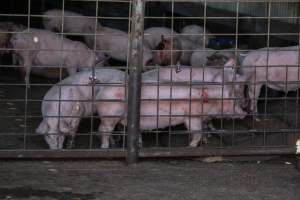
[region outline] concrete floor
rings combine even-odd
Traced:
[[[163,200],[167,199],[190,200],[198,200],[202,199],[209,200],[288,200],[300,200],[300,173],[295,169],[294,165],[285,163],[285,161],[267,162],[243,162],[205,163],[195,160],[157,160],[155,161],[142,161],[138,164],[133,166],[128,166],[122,161],[13,161],[0,163],[0,199],[41,200],[115,200],[128,199],[152,200],[156,199]]]

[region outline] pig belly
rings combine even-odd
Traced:
[[[171,126],[178,125],[184,123],[184,118],[182,117],[170,116],[172,117],[166,116],[160,116],[156,117],[141,117],[140,122],[140,129],[143,130],[151,130],[159,128],[165,128]]]
[[[37,65],[43,65],[56,66],[56,67],[60,65],[64,65],[64,53],[61,52],[57,50],[43,50],[38,53],[37,54],[35,58],[34,63]]]
[[[292,90],[296,90],[300,87],[299,83],[296,82],[299,81],[300,75],[300,71],[298,67],[286,66],[282,66],[284,67],[269,67],[268,72],[268,80],[272,82],[270,82],[268,83],[268,87],[269,87],[276,90],[283,91],[287,92]],[[265,72],[266,73],[262,73],[259,75],[264,75],[267,73]],[[276,83],[272,83],[273,80]],[[267,70],[266,68],[263,70]],[[298,75],[299,73],[299,77]]]
[[[160,103],[148,101],[150,102],[142,102],[141,107],[141,117],[140,126],[141,130],[150,130],[158,128],[164,128],[169,126],[176,125],[183,123],[184,123],[184,115],[189,103],[188,104],[188,100],[186,103],[182,103],[172,102],[170,107],[170,102],[158,102]]]

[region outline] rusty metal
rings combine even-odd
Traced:
[[[295,154],[295,148],[274,147],[266,148],[200,148],[192,148],[182,147],[180,148],[173,148],[169,149],[165,148],[147,148],[139,150],[139,157],[141,158],[174,157],[172,158],[181,157],[196,157],[219,156],[250,156],[273,155],[278,155]],[[41,159],[48,158],[72,158],[76,159],[85,158],[127,158],[126,151],[115,149],[103,150],[97,149],[99,150],[62,150],[58,151],[44,150],[6,150],[0,151],[0,159],[12,159],[37,158]]]
[[[4,150],[0,151],[0,159],[19,159],[32,158],[37,159],[54,158],[52,159],[65,158],[75,159],[86,158],[125,158],[126,156],[126,151],[122,150],[115,149],[105,150],[97,149],[99,150],[62,150],[58,151],[44,150]]]
[[[130,55],[128,64],[129,68],[128,98],[128,110],[127,125],[128,129],[127,138],[127,161],[129,164],[136,163],[138,158],[138,144],[140,129],[139,131],[140,111],[141,83],[141,73],[143,65],[143,21],[144,5],[142,0],[134,0],[132,3],[132,26],[130,38]]]

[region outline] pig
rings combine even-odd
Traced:
[[[232,88],[234,95],[237,99],[238,104],[243,108],[247,108],[248,100],[244,94],[245,85],[246,77],[243,75],[238,73],[238,71],[230,66],[226,66],[222,69],[216,68],[215,67],[205,68],[193,66],[180,66],[179,70],[174,66],[170,66],[159,69],[159,80],[169,80],[175,82],[188,82],[192,81],[207,83],[211,84],[212,83],[217,86],[221,88],[223,84],[224,85]],[[214,97],[219,96],[218,91],[216,91],[215,95],[211,95]],[[223,98],[229,98],[224,93]],[[154,78],[158,79],[157,77]]]
[[[238,73],[238,71],[230,66],[225,66],[224,69],[221,69],[213,67],[208,68],[185,66],[180,66],[179,71],[178,68],[173,66],[163,68],[159,69],[159,80],[169,80],[173,82],[199,82],[204,84],[206,83],[215,85],[217,87],[222,88],[222,84],[223,85],[231,89],[232,95],[236,100],[237,104],[243,109],[246,110],[249,104],[249,100],[247,95],[245,95],[245,85],[246,77]],[[224,93],[221,97],[218,90],[209,92],[212,98],[229,98],[228,93]],[[209,127],[213,127],[208,118],[205,122],[205,126],[207,123]],[[158,80],[158,78],[156,75],[155,79]]]
[[[95,112],[95,104],[92,103],[93,97],[105,86],[102,84],[108,83],[119,84],[124,83],[125,77],[125,73],[121,71],[112,69],[95,69],[94,73],[91,71],[84,71],[68,77],[52,87],[46,94],[43,99],[41,111],[42,111],[43,120],[42,121],[36,130],[36,133],[42,135],[49,146],[50,149],[62,149],[64,141],[66,136],[70,135],[72,138],[70,146],[73,144],[73,139],[77,131],[80,120],[80,118],[91,115]]]
[[[16,24],[12,22],[0,22],[0,48],[4,48],[2,49],[9,48],[10,46],[10,39],[13,32],[20,32],[27,28],[25,26],[20,24]],[[1,50],[0,52],[0,56],[1,56],[5,53],[9,52],[10,51]]]
[[[209,36],[205,35],[205,43],[204,40],[204,28],[197,25],[186,25],[180,32],[180,38],[182,49],[183,50],[182,55],[180,61],[181,64],[190,65],[191,56],[192,56],[194,50],[200,48],[204,48],[206,47],[211,36]],[[205,34],[211,33],[207,29]]]
[[[70,40],[47,30],[44,30],[31,28],[25,31],[18,33],[12,35],[11,40],[11,44],[14,49],[15,56],[22,67],[20,68],[21,72],[25,78],[26,83],[29,84],[29,79],[31,68],[34,65],[52,67],[65,66],[69,74],[71,75],[76,73],[78,69],[86,70],[96,65],[101,67],[101,63],[105,59],[105,55],[101,52],[98,51],[94,53],[84,44],[80,42]]]
[[[196,49],[192,54],[190,62],[191,66],[216,66],[223,67],[228,62],[227,66],[229,66],[229,60],[237,58],[238,64],[237,62],[237,66],[239,65],[239,61],[243,59],[245,55],[246,51],[242,51],[238,49],[237,50],[233,49],[213,50],[215,49],[206,48],[204,49]],[[233,65],[233,63],[230,64]]]
[[[183,38],[187,40],[189,40],[195,44],[197,44],[198,48],[201,47],[205,47],[208,45],[209,39],[213,37],[208,29],[205,30],[205,37],[204,36],[204,28],[200,26],[196,25],[188,25],[183,28],[182,28],[180,32],[181,36],[181,38]],[[204,41],[204,37],[205,39],[205,43]],[[206,35],[206,34],[210,34],[208,35]]]
[[[248,82],[249,92],[249,96],[251,100],[251,105],[250,110],[255,113],[257,113],[257,102],[260,92],[262,86],[267,82],[267,86],[275,90],[280,91],[286,92],[296,90],[300,88],[298,83],[292,83],[299,81],[299,46],[291,46],[293,47],[277,48],[270,48],[269,51],[265,48],[250,52],[245,57],[241,63],[242,67],[241,67],[243,75]]]
[[[85,41],[90,48],[94,48],[94,45],[96,45],[96,49],[103,51],[109,57],[120,61],[127,62],[128,51],[129,47],[129,38],[128,33],[125,32],[120,30],[104,26],[100,24],[98,24],[96,34],[97,32],[96,40],[96,44],[94,44],[94,35],[84,35]],[[149,48],[144,47],[143,60],[143,66],[148,65],[146,64],[152,60],[152,54]],[[92,32],[94,26],[90,26],[90,32]]]
[[[91,33],[88,28],[89,27],[95,27],[95,23],[96,23],[95,19],[90,17],[84,16],[78,13],[66,10],[54,9],[53,9],[46,11],[43,15],[43,24],[45,28],[45,29],[56,32],[73,33]]]
[[[226,85],[224,89],[214,86],[215,85],[203,86],[199,85],[190,87],[186,85],[176,86],[158,85],[142,85],[141,96],[142,100],[141,107],[141,112],[140,127],[141,131],[167,127],[171,125],[185,124],[186,128],[192,131],[192,140],[189,145],[192,147],[196,147],[203,137],[201,133],[202,127],[202,122],[208,118],[213,117],[210,115],[217,115],[214,117],[236,117],[243,118],[246,113],[235,104],[234,100],[230,99],[219,100],[221,99],[207,100],[210,98],[220,98],[226,96],[231,97],[231,91]],[[121,123],[125,125],[127,123],[125,118],[127,108],[125,102],[125,87],[105,87],[102,91],[97,94],[96,99],[102,101],[98,101],[96,106],[101,122],[99,129],[102,134],[102,141],[101,148],[108,148],[110,135],[117,123]],[[144,73],[142,78],[145,83],[157,83],[157,77],[159,73],[155,70]],[[169,82],[170,78],[163,80]],[[171,113],[171,121],[169,116]]]
[[[192,53],[190,60],[190,65],[193,66],[203,66],[207,65],[208,60],[209,62],[209,57],[211,57],[216,51],[212,49],[206,48],[204,49],[195,49]]]
[[[174,36],[178,34],[177,32],[169,28],[165,27],[151,27],[144,30],[144,45],[148,48],[152,50],[156,49],[159,44],[161,43],[162,37],[162,36],[166,39],[171,38],[173,34]]]
[[[167,65],[171,63],[176,64],[181,56],[181,52],[175,50],[181,49],[180,42],[177,38],[177,32],[169,28],[165,27],[151,27],[144,30],[144,47],[147,49],[154,50],[153,53],[153,57],[152,64],[163,65]],[[171,55],[171,52],[167,49],[171,49],[175,51]]]
[[[178,62],[180,62],[180,64],[189,65],[191,64],[191,57],[194,51],[194,50],[198,49],[203,48],[207,45],[208,41],[208,39],[212,36],[207,36],[204,44],[203,36],[200,35],[203,34],[204,29],[202,27],[195,25],[188,25],[181,30],[180,35],[178,33],[173,39],[173,43],[175,44],[172,49],[174,49],[173,53],[172,54],[169,52],[171,48],[171,38],[163,38],[160,43],[158,49],[164,50],[161,54],[160,52],[160,57],[165,57],[164,62],[165,65],[174,64]],[[170,54],[174,56],[173,57],[174,62],[171,63],[171,58]],[[209,33],[208,31],[205,33]]]

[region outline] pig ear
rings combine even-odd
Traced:
[[[75,106],[73,106],[71,111],[70,116],[73,118],[67,118],[70,120],[65,119],[60,121],[59,130],[63,133],[70,133],[70,131],[74,130],[78,124],[79,119],[81,114],[83,110],[79,102],[76,102]]]
[[[96,51],[95,54],[95,58],[96,64],[105,62],[105,61],[109,59],[108,55],[107,57],[103,52]]]
[[[234,58],[230,58],[225,64],[224,66],[226,67],[230,67],[234,68],[236,65],[236,60]]]
[[[36,133],[40,134],[44,134],[48,133],[49,127],[49,126],[46,120],[44,118],[43,120],[40,124],[36,130]]]

